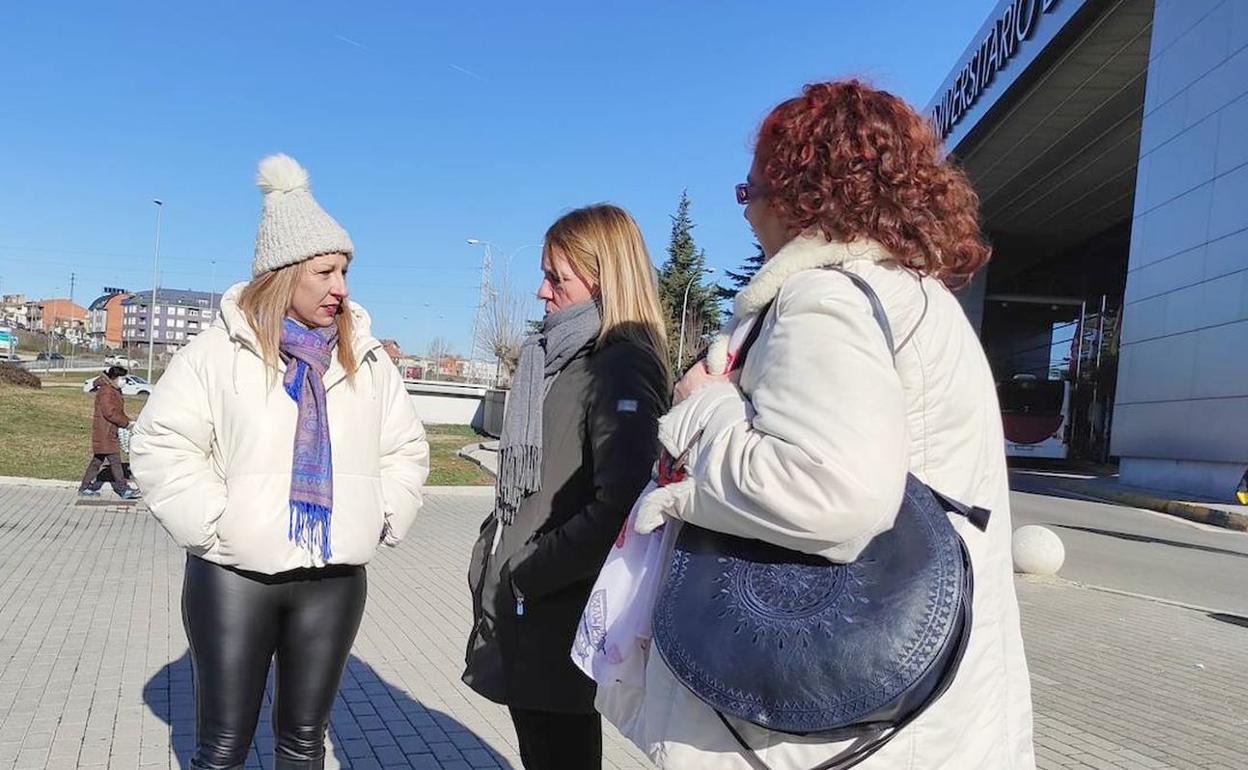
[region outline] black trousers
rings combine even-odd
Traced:
[[[89,489],[97,492],[103,485],[97,478],[105,460],[108,464],[112,475],[112,487],[119,496],[128,489],[128,484],[125,478],[123,462],[119,453],[106,454],[97,454],[93,456],[86,469],[79,489]]]
[[[599,770],[602,766],[602,733],[600,714],[568,714],[511,708],[510,713],[517,733],[522,763],[526,770]]]
[[[366,574],[363,566],[334,566],[267,575],[224,567],[188,555],[183,592],[183,617],[193,662],[196,700],[197,747],[190,767],[206,770],[241,769],[252,742],[263,698],[270,661],[276,656],[276,687],[273,709],[276,770],[319,770],[324,764],[325,738],[331,707],[363,614],[366,594]]]

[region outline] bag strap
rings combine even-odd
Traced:
[[[843,753],[821,763],[809,770],[849,770],[877,752],[918,715],[913,715],[893,729],[870,738],[864,743],[856,748],[852,746]],[[747,757],[765,770],[772,770],[746,741],[740,733],[722,713],[715,709],[716,714],[735,740],[747,753]]]
[[[866,297],[871,307],[872,313],[879,325],[895,361],[896,354],[900,347],[894,349],[892,330],[882,303],[877,294],[865,279],[855,274],[836,267],[830,267],[847,277]],[[970,506],[955,500],[932,489],[933,494],[946,511],[962,516],[983,533],[986,530],[991,514],[990,510],[977,506]],[[929,300],[924,290],[924,311],[919,321],[920,325],[927,312]],[[901,347],[908,343],[917,331],[918,324],[903,341]]]
[[[969,506],[951,498],[929,487],[933,495],[946,511],[952,512],[965,518],[977,529],[982,532],[986,532],[991,514],[991,510],[976,506]]]
[[[882,331],[891,354],[895,361],[896,354],[900,348],[895,346],[891,325],[880,299],[872,287],[862,277],[835,266],[828,266],[823,269],[835,270],[849,279],[866,297],[870,305],[873,316]],[[774,298],[760,310],[733,362],[733,368],[741,368],[748,353],[760,335],[763,323],[775,302]],[[901,347],[907,344],[917,330],[917,325],[903,341]],[[924,290],[925,304],[923,314],[920,319],[920,324],[927,313],[927,296]]]
[[[924,308],[919,321],[899,346],[895,346],[891,325],[879,296],[865,279],[838,266],[828,266],[823,269],[834,270],[847,278],[864,294],[870,306],[873,316],[882,332],[895,364],[896,353],[912,339],[927,313],[929,304],[928,294],[923,290]],[[990,510],[977,506],[969,506],[931,489],[932,493],[946,510],[966,518],[978,530],[985,533],[991,514]],[[734,360],[733,368],[741,368],[747,354],[759,337],[764,320],[774,304],[773,299],[760,312]]]
[[[753,324],[732,362],[732,369],[742,369],[748,353],[760,336],[764,321],[774,304],[774,299],[762,308],[754,319]]]
[[[898,350],[895,346],[891,325],[878,295],[866,280],[854,273],[846,271],[838,267],[829,267],[828,269],[838,272],[850,280],[866,297],[870,305],[873,316],[882,331],[891,356],[895,362],[896,354]],[[907,341],[912,337],[914,332],[907,336]]]

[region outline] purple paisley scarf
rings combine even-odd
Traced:
[[[294,439],[290,499],[289,539],[313,551],[319,548],[321,560],[330,559],[330,518],[333,504],[332,457],[324,381],[337,339],[337,327],[308,329],[288,318],[283,323],[279,350],[286,367],[283,383],[286,391],[297,404],[297,421]]]

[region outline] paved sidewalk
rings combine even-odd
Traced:
[[[71,489],[0,486],[0,769],[186,768],[194,731],[191,673],[178,611],[183,558],[143,507],[77,506]],[[1035,690],[1037,743],[1040,768],[1240,768],[1248,766],[1248,679],[1248,622],[1053,581],[1023,581],[1018,584]],[[369,569],[370,599],[361,631],[332,717],[329,767],[520,768],[506,711],[479,698],[458,681],[469,616],[464,574],[467,553],[490,499],[487,494],[434,494],[405,545],[382,553]],[[636,751],[609,732],[606,751],[608,768],[648,768]],[[266,710],[248,768],[269,767],[273,741]]]

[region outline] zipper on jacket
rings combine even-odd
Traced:
[[[516,597],[515,612],[516,617],[523,617],[525,614],[525,598],[516,585],[512,577],[508,574],[508,579],[513,595]]]

